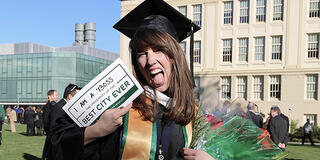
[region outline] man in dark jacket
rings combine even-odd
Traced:
[[[58,101],[58,95],[56,90],[49,90],[47,94],[47,100],[48,100],[46,104],[43,107],[43,124],[44,130],[47,135],[49,134],[50,120],[50,114],[52,106]]]
[[[279,107],[278,106],[274,106],[272,107],[271,108],[271,118],[269,123],[268,130],[274,143],[281,149],[284,151],[285,151],[285,144],[287,136],[288,129],[287,127],[287,123],[285,119],[280,116],[281,112]]]
[[[280,114],[281,118],[283,118],[284,119],[286,123],[287,129],[286,134],[287,132],[286,136],[284,144],[285,143],[286,146],[289,140],[289,120],[287,116],[282,113]]]
[[[259,115],[257,115],[257,107],[254,103],[250,102],[249,101],[247,108],[248,108],[247,117],[253,121],[255,125],[256,124],[259,128],[262,128],[263,126],[263,120],[261,116]]]
[[[27,129],[26,131],[28,136],[30,136],[34,135],[34,123],[35,113],[31,106],[29,106],[25,112],[24,117],[24,121],[27,125]]]
[[[66,114],[62,108],[76,93],[80,91],[81,88],[76,85],[72,84],[69,84],[65,89],[63,99],[62,99],[53,106],[51,110],[50,117],[50,130],[54,129],[57,123],[57,119],[64,116]]]
[[[52,136],[50,132],[57,126],[57,120],[61,117],[62,117],[66,114],[62,108],[76,93],[80,91],[81,88],[76,85],[72,84],[69,84],[65,89],[63,99],[62,99],[51,107],[49,125],[49,134],[46,139],[42,157],[42,160],[47,159],[47,157],[52,157],[52,155],[57,154],[52,152],[51,150],[52,146],[51,141],[50,142]]]

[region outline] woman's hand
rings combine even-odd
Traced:
[[[129,111],[132,106],[132,101],[130,104],[125,107],[116,108],[107,110],[103,113],[98,121],[94,125],[90,126],[85,129],[84,140],[84,144],[87,144],[95,140],[96,138],[105,136],[110,134],[116,130],[117,128],[123,124],[123,118],[125,114]]]
[[[214,158],[212,158],[209,154],[204,151],[197,150],[185,148],[183,148],[184,159],[187,160],[214,160]]]

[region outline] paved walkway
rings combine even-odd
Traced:
[[[302,142],[288,142],[288,144],[301,144],[302,146]],[[311,143],[307,142],[303,143],[306,145],[311,145]],[[316,145],[320,145],[320,143],[313,143]]]

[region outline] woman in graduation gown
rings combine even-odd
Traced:
[[[126,107],[122,107],[105,111],[98,121],[94,124],[85,128],[78,127],[72,123],[71,119],[67,116],[58,120],[60,125],[54,129],[54,133],[51,141],[53,145],[49,159],[92,159],[96,160],[109,159],[206,159],[212,159],[207,153],[187,148],[191,141],[192,133],[192,123],[195,117],[196,109],[196,105],[193,92],[193,86],[192,77],[188,68],[185,56],[178,42],[189,36],[193,23],[182,15],[183,20],[181,21],[181,14],[162,0],[146,0],[125,17],[117,23],[114,27],[124,34],[131,38],[130,45],[131,57],[134,75],[144,88],[144,92],[130,104]],[[183,26],[180,30],[178,25]],[[138,21],[142,23],[135,23]]]

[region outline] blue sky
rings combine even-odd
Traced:
[[[56,47],[71,46],[75,38],[74,27],[75,29],[75,23],[96,22],[96,48],[107,50],[115,53],[119,53],[120,48],[120,33],[111,27],[120,19],[121,0],[0,0],[0,44],[8,43],[29,42],[33,42]]]

